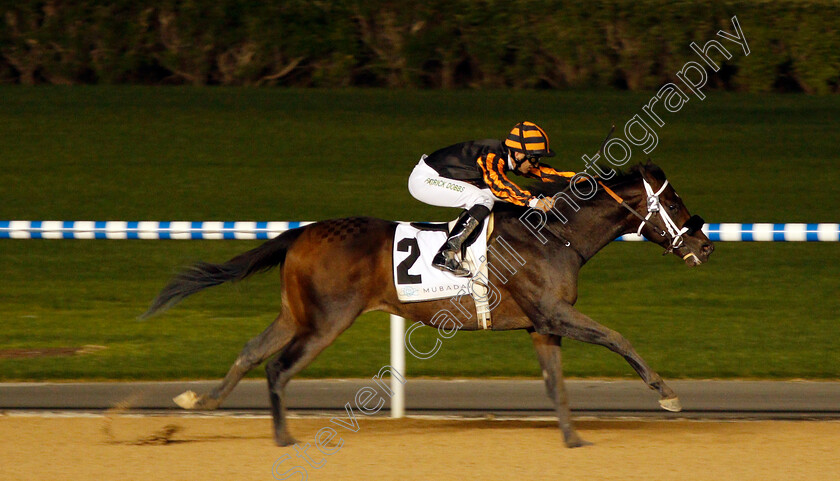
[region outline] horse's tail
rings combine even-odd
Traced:
[[[137,318],[142,320],[170,308],[185,298],[206,288],[214,286],[230,281],[240,281],[256,273],[267,271],[284,263],[288,249],[305,229],[303,227],[287,231],[255,248],[237,256],[222,264],[216,264],[200,262],[179,272],[161,291],[154,300],[148,310]]]

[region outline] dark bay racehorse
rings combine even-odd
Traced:
[[[706,262],[715,247],[697,226],[676,231],[667,228],[666,217],[674,221],[670,225],[683,226],[692,216],[658,167],[651,163],[636,166],[610,180],[590,200],[580,201],[578,211],[565,202],[562,217],[549,214],[541,241],[518,219],[528,210],[508,204],[496,206],[495,227],[489,245],[507,244],[525,262],[512,264],[516,269],[490,269],[490,282],[501,295],[491,314],[493,330],[523,329],[530,333],[543,371],[548,393],[554,402],[566,445],[572,447],[588,444],[579,437],[572,424],[562,373],[560,345],[563,337],[601,345],[623,356],[650,388],[660,393],[660,403],[665,410],[678,411],[682,408],[674,391],[653,371],[622,335],[600,324],[575,309],[579,270],[590,258],[618,236],[636,231],[641,221],[630,209],[646,217],[650,199],[645,184],[655,192],[664,187],[658,198],[662,213],[651,216],[641,232],[649,239],[684,259],[689,266]],[[160,293],[142,318],[162,310],[203,289],[229,281],[239,281],[255,273],[280,266],[283,285],[281,312],[272,324],[246,344],[222,382],[213,391],[182,402],[182,408],[216,409],[248,371],[277,354],[266,366],[276,444],[286,446],[296,442],[287,430],[284,406],[284,388],[290,379],[327,347],[365,311],[381,310],[431,325],[434,315],[443,309],[453,309],[449,300],[403,303],[398,300],[393,280],[392,249],[396,223],[372,218],[348,218],[324,221],[289,231],[222,264],[200,263],[180,273]],[[568,189],[568,183],[540,185],[547,197]],[[490,253],[488,263],[497,267],[508,262]],[[466,309],[473,309],[473,300],[465,295],[461,302]],[[460,329],[475,330],[480,326],[468,321]],[[622,199],[628,208],[617,203]]]

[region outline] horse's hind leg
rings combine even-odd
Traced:
[[[321,329],[297,336],[288,344],[276,358],[267,363],[266,370],[274,429],[275,442],[279,446],[288,446],[297,443],[287,429],[284,396],[284,390],[290,379],[304,368],[327,347],[346,329],[352,324],[359,312],[340,316],[332,314],[326,322],[320,323]]]
[[[232,391],[245,374],[283,348],[293,337],[295,333],[294,325],[290,320],[288,315],[281,312],[280,316],[259,335],[248,342],[238,356],[221,383],[208,394],[197,395],[190,390],[175,398],[175,402],[184,409],[216,409]]]
[[[556,414],[558,419],[559,426],[563,434],[566,446],[571,448],[584,446],[592,444],[580,438],[572,423],[567,393],[565,389],[562,371],[561,338],[557,336],[540,334],[532,331],[530,334],[542,369],[548,395],[554,402]]]

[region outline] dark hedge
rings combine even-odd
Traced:
[[[28,84],[158,84],[310,86],[323,87],[364,86],[407,88],[587,88],[652,89],[674,78],[685,62],[699,58],[688,46],[693,41],[701,46],[716,38],[733,54],[717,73],[710,71],[709,87],[739,91],[799,91],[825,94],[840,91],[840,2],[825,0],[738,1],[673,1],[447,0],[403,1],[373,0],[287,0],[276,2],[213,0],[139,2],[130,0],[96,1],[4,1],[0,21],[0,82]],[[730,18],[736,14],[752,53],[747,57],[737,44],[716,37],[717,30],[734,31]]]

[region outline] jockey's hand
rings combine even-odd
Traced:
[[[554,205],[554,199],[549,197],[544,197],[537,200],[536,205],[535,203],[534,208],[540,210],[544,212],[548,212]]]

